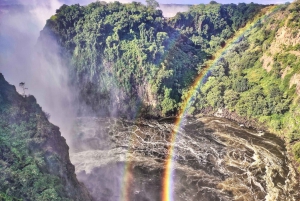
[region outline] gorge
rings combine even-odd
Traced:
[[[260,133],[254,130],[244,128],[223,118],[208,117],[188,118],[183,128],[178,132],[173,156],[175,160],[172,191],[173,196],[172,200],[202,200],[206,201],[217,200],[299,200],[299,181],[285,149],[283,141],[270,133]],[[75,139],[77,146],[71,156],[71,161],[75,166],[78,179],[84,182],[92,195],[97,200],[162,200],[161,190],[164,181],[164,162],[168,154],[169,139],[174,127],[174,119],[128,121],[110,118],[78,118],[75,129],[77,134]]]
[[[220,4],[214,1],[208,4],[190,5],[181,8],[186,11],[167,18],[152,0],[146,5],[136,2],[126,4],[97,1],[84,6],[78,4],[61,6],[48,20],[38,36],[24,44],[30,51],[22,50],[18,44],[26,26],[14,30],[0,18],[0,25],[4,27],[0,32],[0,72],[5,75],[0,77],[0,170],[5,173],[0,176],[0,200],[124,200],[129,201],[180,200],[269,200],[300,200],[299,164],[300,160],[300,115],[299,96],[300,52],[299,45],[300,1],[276,5],[244,4]],[[16,89],[4,80],[6,76],[13,81],[22,78],[14,69],[22,70],[27,76],[26,85],[32,92],[37,91],[37,99],[26,93],[18,94]],[[0,14],[12,24],[22,19],[22,12],[29,16],[33,13],[19,8],[1,7]],[[53,122],[61,127],[61,137],[58,128],[49,122]],[[38,105],[40,99],[43,109]],[[57,1],[51,1],[54,6]]]

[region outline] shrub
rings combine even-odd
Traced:
[[[293,147],[292,149],[294,154],[296,158],[296,159],[300,159],[300,142],[297,142]]]

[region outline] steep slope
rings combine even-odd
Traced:
[[[191,110],[192,114],[200,113],[209,109],[213,113],[219,110],[218,115],[237,120],[255,127],[261,126],[283,137],[290,144],[296,158],[298,161],[300,158],[300,136],[299,113],[300,109],[299,104],[299,39],[299,2],[295,2],[291,4],[272,6],[251,26],[243,33],[239,36],[239,40],[229,44],[223,54],[217,58],[216,63],[210,66],[210,76],[200,88]]]
[[[279,5],[235,4],[223,5],[213,2],[207,5],[193,5],[188,12],[178,14],[172,19],[163,19],[161,11],[136,3],[128,4],[112,3],[108,4],[97,2],[84,7],[78,5],[70,6],[62,6],[48,22],[41,34],[40,43],[43,44],[50,35],[62,48],[62,53],[70,62],[70,72],[73,82],[80,90],[80,97],[82,102],[91,107],[93,111],[130,117],[148,114],[158,116],[169,116],[177,113],[190,93],[194,93],[189,113],[195,115],[209,111],[212,115],[218,111],[218,115],[240,121],[247,125],[267,129],[282,136],[290,146],[297,160],[300,160],[300,118],[299,95],[300,89],[299,74],[299,14],[300,6],[298,1],[291,4]],[[196,77],[205,73],[205,77],[196,91],[190,88]]]
[[[15,87],[7,83],[1,73],[0,76],[0,173],[0,200],[38,200],[42,201],[51,200],[92,200],[84,186],[77,181],[74,167],[71,163],[69,157],[68,147],[64,138],[60,135],[59,128],[51,124],[33,96],[22,96],[16,92]]]
[[[254,4],[241,6],[213,4],[196,6],[191,8],[191,13],[186,14],[186,19],[181,19],[180,15],[169,21],[163,17],[162,12],[138,3],[125,4],[96,2],[84,7],[78,5],[68,6],[64,5],[48,20],[44,29],[41,33],[40,43],[44,44],[51,35],[63,48],[63,52],[70,61],[70,71],[73,82],[80,90],[80,99],[86,104],[92,107],[92,111],[114,114],[123,114],[133,118],[139,114],[161,115],[165,116],[175,114],[179,107],[183,92],[191,85],[193,80],[202,69],[204,63],[227,39],[231,37],[235,30],[241,27],[265,6]],[[193,38],[189,33],[193,33]]]

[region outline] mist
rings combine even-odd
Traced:
[[[58,0],[41,1],[37,0],[15,1],[5,1],[1,0],[0,5],[0,71],[9,83],[15,85],[18,92],[22,93],[19,83],[24,81],[27,88],[26,94],[34,95],[44,111],[50,114],[50,122],[60,127],[63,136],[68,140],[73,120],[76,115],[74,104],[74,100],[77,93],[69,84],[67,68],[63,64],[58,55],[58,48],[54,45],[46,48],[51,48],[52,55],[47,58],[40,53],[36,46],[39,34],[45,25],[47,18],[48,20],[63,3],[72,4],[79,3],[84,6],[95,0],[66,0],[62,1]],[[187,6],[169,5],[160,5],[167,18],[173,16],[180,11],[185,11],[189,8]],[[131,2],[128,0],[119,1],[125,3]],[[4,5],[10,5],[5,7]]]
[[[160,4],[160,5],[159,9],[162,10],[164,18],[165,17],[173,17],[179,12],[186,12],[190,9],[190,5],[178,4]]]
[[[37,41],[40,31],[44,26],[48,18],[55,13],[55,10],[61,6],[61,2],[54,0],[45,2],[37,1],[24,1],[23,6],[1,7],[0,30],[0,71],[9,83],[15,85],[18,92],[23,93],[19,85],[20,82],[25,82],[26,89],[26,95],[34,95],[44,111],[50,114],[50,122],[60,127],[62,135],[68,140],[75,115],[75,107],[73,107],[75,91],[69,85],[67,69],[63,64],[58,55],[58,49],[55,45],[47,47],[51,49],[51,54],[46,57],[40,53],[37,47]]]

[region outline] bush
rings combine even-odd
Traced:
[[[300,159],[300,142],[297,142],[293,147],[292,149],[294,154],[296,158],[296,159]]]

